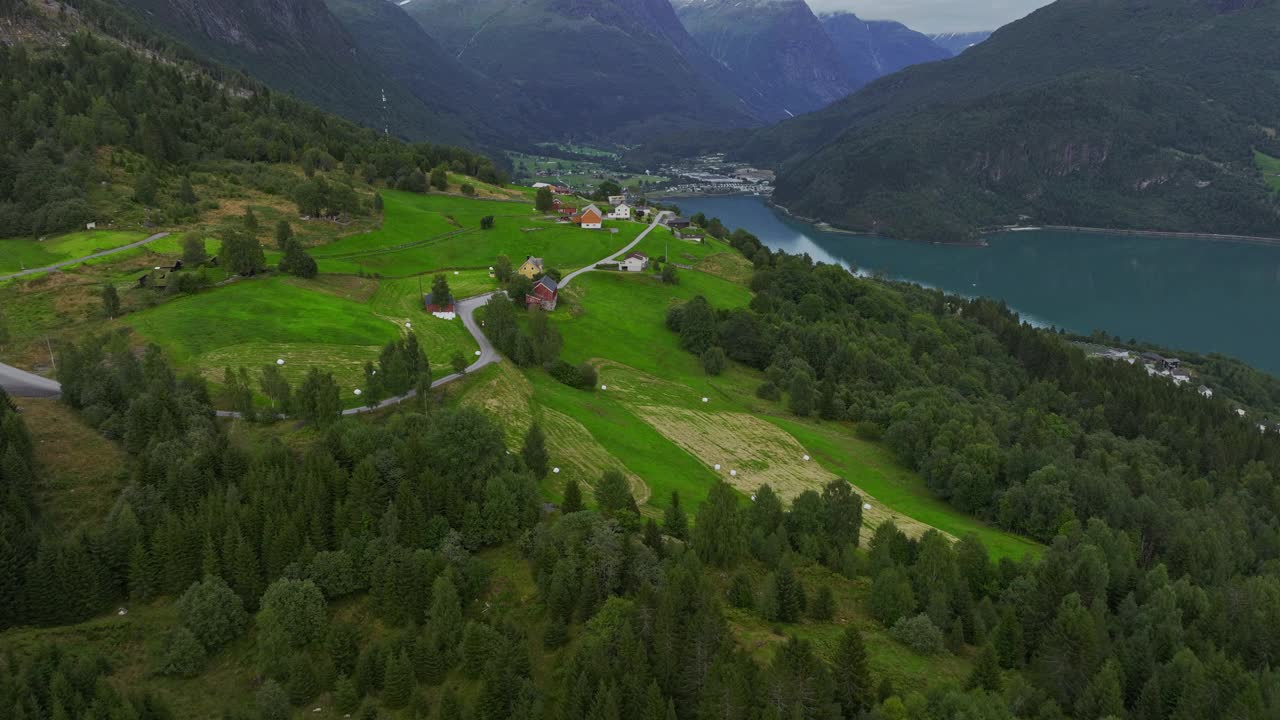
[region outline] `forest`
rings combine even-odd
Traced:
[[[0,185],[0,237],[47,234],[120,219],[156,225],[187,220],[216,207],[192,193],[190,178],[194,172],[223,176],[266,192],[299,199],[303,212],[336,214],[354,209],[341,201],[354,178],[385,181],[392,187],[426,186],[425,175],[441,165],[491,182],[504,178],[489,159],[463,149],[425,144],[406,144],[337,118],[241,76],[185,61],[177,54],[142,60],[136,51],[83,30],[69,36],[66,48],[54,54],[25,46],[0,46]],[[302,165],[308,178],[269,170],[269,164]],[[133,188],[131,193],[112,193],[108,187],[120,182]]]

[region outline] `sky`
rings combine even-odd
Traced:
[[[918,31],[929,33],[993,30],[1002,25],[1025,16],[1037,8],[1049,4],[1049,0],[806,0],[815,12],[842,10],[851,11],[866,20],[881,19],[896,20]]]

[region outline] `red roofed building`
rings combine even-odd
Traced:
[[[573,222],[580,225],[583,229],[602,229],[603,215],[599,209],[594,205],[589,205],[580,214],[573,216]]]
[[[547,311],[555,310],[558,300],[558,284],[551,276],[543,276],[526,296],[526,307],[538,306]]]

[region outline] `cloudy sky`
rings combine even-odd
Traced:
[[[1048,4],[1049,0],[806,0],[815,12],[850,10],[864,19],[889,19],[899,21],[918,31],[933,33],[938,32],[992,30],[1011,21],[1022,17],[1039,7]]]

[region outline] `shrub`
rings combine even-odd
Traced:
[[[598,377],[597,371],[588,362],[575,366],[563,360],[558,360],[547,367],[548,372],[558,381],[571,387],[586,390],[592,389],[596,384]]]
[[[765,382],[756,389],[756,396],[762,399],[775,401],[781,398],[781,394],[778,386],[771,382]]]
[[[892,628],[891,634],[894,639],[920,654],[931,655],[941,652],[944,644],[943,634],[924,613],[913,617],[900,619]]]
[[[859,438],[871,441],[878,441],[883,438],[884,431],[882,427],[876,423],[868,421],[862,421],[855,424],[855,432]]]
[[[194,634],[185,627],[177,627],[167,633],[155,662],[155,672],[160,675],[190,677],[200,674],[206,660],[206,651]]]
[[[717,376],[723,373],[726,366],[726,356],[723,350],[717,346],[713,346],[705,351],[701,356],[701,360],[704,370],[708,375]]]
[[[247,619],[242,600],[220,577],[209,576],[204,581],[193,583],[179,599],[177,605],[179,621],[204,647],[212,651],[221,647],[239,635]]]

